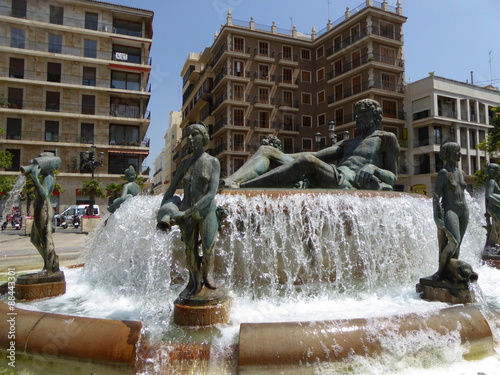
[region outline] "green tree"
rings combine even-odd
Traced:
[[[110,197],[112,201],[113,200],[119,197],[120,197],[122,190],[123,186],[123,182],[122,184],[111,183],[107,185],[106,186],[106,194],[109,199]]]
[[[493,117],[492,122],[493,128],[489,130],[485,140],[477,144],[477,148],[481,150],[485,151],[491,154],[500,151],[500,106],[492,107],[492,111]],[[484,165],[483,168],[475,172],[475,183],[476,187],[480,187],[485,185],[487,180],[487,175],[485,171],[486,165]]]
[[[13,188],[15,180],[14,176],[2,176],[0,179],[0,199],[7,199],[7,193]],[[13,155],[7,151],[0,151],[0,168],[7,168],[11,167],[12,163],[12,159]],[[0,133],[2,133],[4,129],[0,128]]]
[[[83,195],[90,198],[90,202],[89,207],[95,205],[95,199],[98,198],[105,198],[106,196],[106,190],[100,187],[101,182],[97,179],[90,179],[92,180],[83,181],[83,186],[81,191]]]

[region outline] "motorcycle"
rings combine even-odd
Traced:
[[[60,225],[63,229],[67,229],[68,227],[67,220],[66,222],[66,217],[63,215],[61,215],[61,218]]]
[[[18,215],[17,215],[13,217],[12,221],[12,225],[16,230],[20,230],[22,226],[21,217]]]
[[[73,227],[77,229],[80,225],[80,217],[78,213],[76,213],[73,217]]]
[[[3,222],[1,226],[1,229],[2,231],[6,229],[8,224],[8,221],[7,220]]]

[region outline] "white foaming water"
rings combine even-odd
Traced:
[[[7,220],[7,215],[10,215],[13,207],[18,206],[21,198],[20,194],[26,182],[26,178],[24,174],[20,174],[16,179],[13,188],[9,191],[7,199],[4,208],[2,212],[2,221],[0,225]]]
[[[414,313],[423,314],[449,306],[443,303],[422,301],[414,290],[419,277],[431,275],[437,268],[437,238],[430,200],[413,196],[391,197],[375,196],[368,198],[349,194],[312,196],[297,194],[274,198],[218,195],[218,204],[226,208],[229,215],[223,224],[216,247],[217,263],[216,280],[228,290],[233,299],[230,323],[207,329],[192,330],[176,327],[172,321],[173,302],[187,282],[184,249],[178,228],[166,233],[156,230],[156,214],[162,197],[137,197],[127,200],[118,211],[89,236],[86,267],[79,270],[65,270],[68,286],[67,294],[50,300],[30,303],[28,308],[59,313],[107,318],[143,320],[144,334],[153,342],[212,342],[211,359],[232,357],[232,346],[236,343],[240,324],[244,322],[264,322],[305,321],[379,317],[399,314]],[[447,338],[419,335],[385,340],[386,354],[376,360],[361,358],[349,363],[316,365],[314,373],[395,374],[493,374],[500,364],[494,357],[472,362],[464,360],[454,331]],[[461,250],[460,258],[470,263],[479,274],[479,283],[484,296],[483,312],[489,317],[488,308],[500,309],[500,271],[478,264],[485,239],[483,208],[484,197],[477,200],[469,199],[470,215],[469,225]],[[157,371],[162,358],[155,358],[149,373]],[[497,326],[491,321],[495,336],[500,338]]]

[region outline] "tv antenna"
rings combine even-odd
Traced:
[[[493,85],[492,66],[492,52],[490,49],[489,56],[490,72],[490,84]]]

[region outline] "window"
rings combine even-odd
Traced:
[[[441,144],[442,142],[442,128],[439,126],[434,126],[434,143],[437,144]]]
[[[8,152],[12,155],[11,162],[11,166],[7,168],[5,168],[5,171],[19,171],[20,169],[20,157],[21,153],[20,149],[6,149],[4,150]]]
[[[473,129],[469,130],[469,146],[471,149],[475,149],[476,147],[476,135],[475,130],[471,130]]]
[[[6,139],[21,140],[22,130],[22,119],[14,118],[7,118],[6,137]]]
[[[96,68],[92,67],[83,67],[83,79],[82,84],[85,85],[92,86],[96,86]]]
[[[397,118],[397,105],[396,101],[383,99],[382,102],[383,116],[389,118]]]
[[[343,99],[343,84],[339,84],[334,87],[334,95],[335,101],[337,101]]]
[[[293,138],[289,137],[284,137],[283,140],[283,151],[286,153],[292,153],[294,152],[293,145]]]
[[[116,174],[123,175],[125,169],[127,169],[131,164],[135,169],[137,171],[139,171],[139,158],[137,155],[129,154],[120,154],[110,153],[108,159],[109,166],[108,169],[108,173],[112,174]]]
[[[326,116],[325,114],[321,114],[317,116],[318,122],[318,127],[326,124]]]
[[[312,104],[312,95],[309,93],[301,93],[301,100],[302,104],[306,104],[308,105]]]
[[[308,116],[304,115],[302,117],[302,126],[305,127],[312,127],[312,116]]]
[[[302,70],[301,73],[301,81],[304,82],[311,82],[311,73],[310,71],[306,71]]]
[[[233,161],[233,173],[235,172],[244,164],[245,160],[244,158],[234,158]]]
[[[48,52],[55,53],[61,53],[62,51],[62,36],[60,35],[49,34],[49,48]]]
[[[306,49],[302,49],[301,52],[301,56],[302,60],[311,60],[310,54],[310,50]]]
[[[80,142],[83,143],[94,143],[94,124],[92,123],[82,123],[81,125],[80,138]]]
[[[98,15],[97,13],[87,12],[85,14],[85,28],[88,29],[93,30],[97,30],[98,26]]]
[[[394,26],[393,24],[385,23],[380,23],[380,35],[389,38],[394,39]]]
[[[235,108],[233,111],[233,125],[240,126],[245,126],[244,119],[244,110],[239,108]]]
[[[96,58],[97,45],[97,41],[93,40],[85,39],[84,42],[84,57],[95,58]]]
[[[237,52],[244,52],[244,38],[238,37],[234,37],[234,51]]]
[[[397,90],[396,89],[396,76],[391,74],[382,73],[381,75],[382,83],[382,88],[386,90],[393,91]]]
[[[350,32],[351,36],[351,42],[355,42],[355,41],[359,40],[360,34],[360,26],[359,24],[351,28]]]
[[[317,81],[319,81],[325,78],[325,70],[326,69],[322,68],[318,70],[317,71]]]
[[[321,103],[325,102],[325,92],[324,90],[318,93],[317,94],[317,102],[318,104]]]
[[[392,65],[395,65],[395,50],[391,48],[382,47],[381,45],[380,50],[381,58],[381,62]]]
[[[12,78],[18,78],[23,79],[24,77],[24,59],[14,58],[10,57],[9,70],[9,77]]]
[[[95,114],[95,96],[93,95],[82,95],[82,114],[91,114],[91,115]]]
[[[292,84],[293,82],[293,76],[292,78],[293,73],[292,69],[288,68],[283,68],[282,72],[283,74],[283,83]]]
[[[267,88],[259,88],[259,103],[264,104],[269,104],[269,89]]]
[[[130,126],[114,124],[110,124],[110,132],[109,136],[110,144],[123,145],[140,145],[139,132],[139,126]],[[122,171],[119,173],[123,173],[123,169]]]
[[[116,71],[111,71],[111,88],[131,90],[140,90],[140,85],[141,75],[139,74],[126,72]]]
[[[239,77],[244,77],[244,70],[245,64],[243,61],[235,60],[233,64],[233,75]]]
[[[316,49],[316,58],[318,59],[324,56],[324,48],[325,47],[321,46]]]
[[[361,92],[361,87],[362,89],[361,82],[361,76],[357,76],[352,78],[352,93],[353,95]]]
[[[292,107],[293,103],[293,92],[291,91],[283,91],[283,105],[285,106]]]
[[[292,60],[292,47],[290,46],[283,46],[282,49],[282,59],[285,60]]]
[[[293,120],[293,116],[294,115],[285,113],[284,115],[283,113],[283,130],[294,130]]]
[[[14,48],[25,48],[25,34],[24,30],[12,28],[11,31],[11,47]]]
[[[343,73],[343,68],[342,59],[339,59],[334,62],[334,75],[337,76]]]
[[[361,54],[359,50],[355,50],[351,55],[352,68],[353,68],[357,67],[361,65]]]
[[[46,94],[46,111],[59,112],[60,108],[60,94],[59,92],[55,92],[47,91]]]
[[[344,124],[344,112],[343,108],[339,108],[335,110],[335,121],[336,125],[340,125]]]
[[[269,56],[269,43],[260,41],[262,42],[259,42],[259,56]]]
[[[306,151],[311,150],[312,150],[312,139],[308,138],[303,138],[302,141],[302,150]]]
[[[22,109],[23,107],[23,89],[21,88],[13,88],[9,87],[8,90],[8,94],[7,107],[9,108],[18,109]]]
[[[334,46],[334,50],[337,51],[341,49],[342,47],[342,38],[340,35],[336,37],[333,42]]]
[[[142,24],[138,22],[127,21],[127,20],[114,19],[113,22],[113,32],[117,33],[118,34],[135,36],[140,37],[142,36]]]
[[[141,63],[141,49],[137,48],[119,45],[113,45],[112,50],[112,59],[115,60],[122,61],[139,64]]]
[[[233,87],[233,100],[238,101],[244,101],[244,89],[245,89],[244,85],[236,84]]]
[[[56,63],[48,62],[47,65],[47,81],[52,82],[61,82],[61,65],[60,63]]]
[[[50,15],[49,17],[50,23],[62,25],[63,24],[64,12],[64,8],[59,6],[51,5],[50,6]]]
[[[259,121],[258,126],[262,128],[268,128],[269,126],[269,116],[270,118],[269,112],[265,111],[260,111],[259,114]]]
[[[259,77],[257,78],[264,80],[269,80],[269,65],[265,65],[259,64]]]
[[[25,0],[12,0],[11,13],[12,17],[22,18],[26,18],[27,16],[27,1]]]
[[[47,120],[46,122],[45,120],[45,141],[52,142],[58,142],[59,126],[59,122],[57,121],[51,121]]]
[[[111,105],[110,106],[110,115],[113,116],[131,118],[140,118],[140,101],[135,99],[129,99],[112,97],[110,101]]]
[[[233,139],[233,151],[244,151],[244,135],[242,134],[234,134]]]

